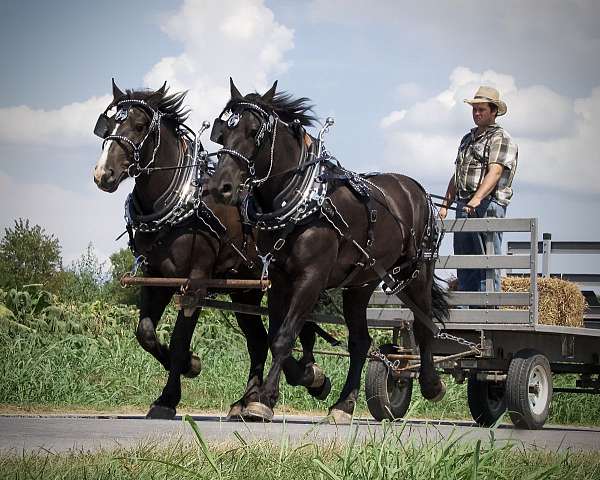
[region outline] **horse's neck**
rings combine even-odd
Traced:
[[[281,129],[277,136],[277,140],[273,155],[273,163],[270,174],[273,178],[258,186],[255,192],[258,200],[262,207],[269,210],[273,209],[273,201],[286,187],[295,173],[294,172],[282,173],[294,169],[299,165],[302,148],[302,144],[294,137],[292,133]],[[262,157],[261,164],[263,168],[257,168],[257,177],[262,178],[267,174],[271,160],[271,149],[268,147]]]
[[[144,214],[152,213],[157,202],[165,195],[172,183],[178,171],[174,169],[156,171],[149,174],[143,174],[136,178],[136,183],[134,192],[138,203]],[[152,167],[174,167],[178,165],[182,151],[180,145],[180,141],[176,134],[172,129],[164,127],[161,133],[161,143],[156,154]],[[154,147],[151,144],[146,156],[150,162]],[[148,163],[144,157],[144,164]]]

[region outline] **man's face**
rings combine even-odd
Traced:
[[[496,112],[492,113],[492,111],[489,103],[476,103],[472,105],[472,114],[474,122],[478,127],[485,127],[494,123],[495,122]]]

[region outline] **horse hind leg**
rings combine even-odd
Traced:
[[[141,290],[141,296],[140,319],[135,334],[138,342],[142,348],[153,356],[168,372],[170,367],[170,353],[169,346],[159,341],[156,332],[156,328],[163,314],[166,307],[172,298],[173,290],[161,287],[148,287],[144,286]],[[201,370],[201,365],[199,357],[189,351],[190,359],[190,368],[184,375],[189,378],[193,378],[199,374]]]
[[[435,402],[440,401],[446,393],[446,387],[435,367],[433,360],[433,333],[426,325],[427,319],[432,320],[432,304],[433,266],[429,264],[422,269],[420,273],[407,287],[402,295],[413,312],[414,316],[413,327],[415,338],[419,346],[420,358],[420,365],[419,382],[422,394],[425,399]],[[424,316],[426,321],[420,321],[419,316]]]
[[[200,313],[200,309],[195,309],[191,316],[186,316],[184,310],[180,310],[172,333],[170,345],[170,367],[167,382],[160,396],[152,405],[147,415],[147,418],[154,419],[171,419],[175,417],[176,412],[176,408],[181,399],[181,376],[191,368],[191,361],[189,350],[193,333]]]
[[[329,417],[334,423],[341,424],[350,423],[358,397],[362,372],[371,343],[371,338],[368,331],[366,312],[368,303],[376,285],[364,287],[343,290],[343,306],[344,316],[348,330],[348,348],[350,355],[350,363],[345,382],[337,402],[329,408]]]
[[[304,372],[301,384],[305,386],[309,394],[313,397],[319,400],[325,400],[328,396],[331,390],[331,381],[325,374],[322,368],[316,364],[313,351],[316,340],[316,325],[312,322],[306,322],[301,331],[299,337],[303,352],[302,357],[298,360],[299,364],[304,366]]]
[[[268,353],[268,336],[263,324],[260,316],[238,313],[236,313],[236,318],[239,326],[246,339],[246,343],[250,361],[250,365],[248,377],[244,393],[240,399],[231,404],[227,417],[232,420],[241,417],[242,411],[249,402],[254,402],[258,400],[258,389],[262,384],[265,364]],[[230,294],[232,301],[236,302],[249,304],[258,306],[262,297],[262,292],[258,291],[242,292]]]

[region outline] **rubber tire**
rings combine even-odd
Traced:
[[[498,420],[506,412],[506,401],[505,386],[498,383],[500,382],[493,382],[482,380],[477,380],[476,375],[472,375],[468,378],[467,391],[467,395],[468,405],[473,419],[480,427],[490,427],[496,424]]]
[[[400,386],[398,382],[392,378],[387,368],[382,361],[370,358],[365,380],[365,391],[368,408],[371,414],[377,421],[388,420],[395,420],[404,417],[410,405],[413,385],[413,378],[404,379],[404,385]],[[381,346],[380,351],[385,354],[394,352],[394,346],[389,344]]]
[[[517,357],[512,360],[509,367],[506,384],[506,399],[507,407],[511,420],[516,428],[533,430],[542,428],[548,417],[549,409],[551,403],[553,391],[552,380],[552,375],[549,363],[547,359],[544,355],[537,353],[530,353],[525,356]],[[541,412],[537,413],[533,411],[529,402],[529,379],[534,369],[537,368],[542,375],[546,377],[547,385],[547,397],[546,402]]]

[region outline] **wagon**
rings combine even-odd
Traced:
[[[528,242],[509,242],[509,255],[447,256],[439,257],[436,268],[487,268],[486,292],[455,292],[450,295],[450,318],[435,341],[434,351],[438,367],[460,383],[466,381],[468,405],[474,420],[482,426],[492,426],[507,409],[512,421],[517,428],[540,429],[546,421],[553,392],[599,394],[600,390],[600,329],[593,327],[598,325],[598,307],[591,307],[586,315],[585,328],[544,325],[538,317],[537,268],[538,252],[543,254],[544,275],[548,275],[549,253],[600,253],[600,244],[593,242],[558,242],[554,250],[549,235],[544,235],[544,242],[537,242],[537,219],[484,219],[443,220],[445,232],[521,232],[529,235]],[[370,412],[378,420],[403,417],[409,407],[413,379],[417,374],[411,366],[415,354],[410,333],[412,313],[393,298],[379,292],[373,295],[368,313],[369,324],[374,327],[392,328],[393,343],[382,348],[388,359],[374,358],[369,361],[365,388]],[[497,268],[526,270],[530,280],[530,291],[522,293],[493,292],[493,271]],[[578,379],[574,388],[553,387],[553,375],[576,374]],[[492,251],[490,235],[486,235],[488,252]]]

